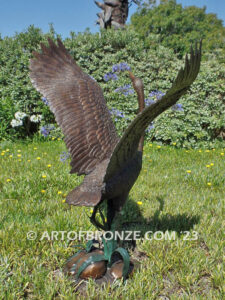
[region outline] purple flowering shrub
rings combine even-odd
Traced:
[[[44,137],[48,137],[49,136],[51,131],[55,129],[55,126],[50,124],[43,126],[40,128],[40,132]]]
[[[60,155],[60,161],[64,163],[65,163],[68,158],[70,158],[70,154],[66,151],[63,151]]]
[[[40,136],[46,139],[52,139],[63,138],[63,136],[62,132],[60,128],[57,124],[54,125],[50,123],[49,124],[47,123],[46,125],[46,118],[42,123],[39,129]],[[47,108],[49,105],[47,98],[43,97],[41,99],[43,103],[44,103]]]
[[[115,90],[116,93],[121,93],[126,96],[129,95],[133,94],[134,92],[134,90],[132,89],[130,84],[126,84],[126,85],[119,87],[116,89]]]
[[[116,123],[117,128],[124,130],[126,125],[127,127],[129,123],[124,121],[128,121],[132,118],[127,117],[125,113],[123,108],[122,106],[123,111],[116,108],[111,108],[110,112],[113,118]],[[126,63],[122,62],[124,63],[117,64],[112,66],[112,72],[108,73],[104,75],[104,79],[107,83],[110,79],[113,80],[119,80],[119,75],[118,77],[115,73],[119,74],[122,72],[126,71],[131,70],[130,66]],[[165,94],[164,92],[156,90],[154,90],[149,93],[148,98],[144,99],[146,107],[155,103],[155,102],[160,100]],[[126,84],[118,87],[113,91],[121,95],[128,96],[135,94],[136,100],[137,102],[137,96],[134,92],[134,90],[131,85],[132,84]],[[146,130],[146,134],[148,138],[153,138],[153,134],[154,134],[152,130],[155,128],[154,122],[151,122]],[[170,108],[174,111],[183,111],[183,109],[182,104],[176,104]],[[129,100],[124,103],[129,103],[130,99],[129,97]],[[117,105],[118,103],[120,101],[117,101]],[[135,118],[135,116],[132,117]]]

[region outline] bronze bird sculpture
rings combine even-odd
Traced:
[[[119,138],[117,133],[101,89],[97,82],[88,75],[78,66],[59,39],[57,45],[50,38],[48,47],[41,43],[42,53],[34,52],[34,58],[30,60],[30,76],[33,86],[48,100],[50,108],[54,114],[57,122],[63,131],[66,145],[71,155],[71,173],[84,174],[85,176],[83,183],[68,194],[66,200],[68,204],[79,206],[93,206],[94,210],[90,220],[98,227],[106,230],[110,229],[116,213],[120,211],[124,204],[133,185],[138,177],[142,167],[143,137],[146,128],[157,116],[176,103],[180,97],[186,93],[198,74],[200,68],[201,54],[201,41],[198,49],[197,44],[194,51],[191,46],[190,58],[186,54],[185,67],[181,68],[171,87],[163,97],[148,107],[144,108],[144,87],[142,81],[130,72],[130,77],[139,100],[139,113],[124,132],[123,136]],[[101,203],[107,200],[107,222],[102,224],[96,220],[96,213]]]

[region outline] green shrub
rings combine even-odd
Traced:
[[[95,79],[102,87],[109,108],[121,111],[123,115],[112,115],[120,135],[137,113],[138,108],[136,94],[124,95],[115,91],[119,87],[131,84],[126,72],[114,73],[118,75],[118,80],[104,81],[104,75],[111,72],[114,65],[124,62],[130,66],[135,75],[141,77],[144,83],[146,99],[149,93],[156,90],[166,92],[171,85],[179,69],[183,64],[183,60],[178,60],[172,50],[157,44],[157,37],[151,36],[157,46],[152,49],[146,49],[138,34],[129,29],[125,31],[117,31],[109,30],[94,34],[87,31],[77,35],[71,31],[71,37],[64,40],[65,45],[82,69]],[[183,105],[184,112],[170,110],[158,117],[154,124],[154,128],[147,134],[147,138],[158,142],[170,144],[176,142],[179,147],[195,147],[199,146],[214,147],[218,141],[222,140],[224,133],[224,105],[223,101],[224,93],[223,81],[224,77],[224,65],[217,62],[216,58],[211,56],[210,62],[202,62],[201,71],[191,89],[180,101]],[[43,117],[40,126],[53,123],[54,117],[47,106],[41,101],[42,97],[31,85],[28,74],[28,66],[32,51],[39,48],[40,41],[46,41],[47,36],[55,37],[54,31],[44,36],[37,28],[31,27],[24,33],[18,34],[13,38],[6,38],[0,41],[0,62],[1,66],[0,77],[0,88],[1,110],[0,114],[1,126],[1,134],[0,138],[25,137],[38,131],[37,127],[28,133],[25,125],[13,129],[10,123],[17,111],[25,112],[28,116],[39,114]]]
[[[184,110],[175,112],[170,109],[163,114],[159,116],[155,123],[155,128],[150,133],[150,137],[163,143],[176,143],[178,147],[209,147],[213,148],[219,141],[223,141],[225,136],[225,111],[224,98],[225,94],[224,77],[224,67],[217,64],[215,61],[203,62],[198,77],[191,87],[190,91],[186,95],[182,97],[179,103],[182,103]]]
[[[13,37],[7,37],[0,41],[0,100],[1,98],[0,107],[0,139],[5,139],[24,138],[28,136],[32,136],[38,129],[35,123],[29,122],[28,119],[23,122],[23,126],[12,127],[10,123],[15,117],[15,113],[19,111],[25,113],[29,116],[41,114],[45,120],[54,121],[53,115],[49,113],[49,109],[47,109],[40,99],[40,95],[33,87],[29,78],[29,60],[31,57],[31,53],[38,48],[41,41],[46,40],[46,37],[50,35],[43,35],[40,29],[30,26],[26,32],[17,34]]]

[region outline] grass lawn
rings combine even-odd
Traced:
[[[146,253],[148,258],[143,260],[140,269],[124,284],[119,281],[112,287],[99,288],[90,280],[85,299],[223,299],[224,291],[223,248],[225,181],[224,149],[202,150],[182,150],[170,147],[146,144],[142,171],[132,191],[122,214],[125,221],[134,221],[133,229],[142,231],[143,236],[148,231],[152,231],[151,240],[143,239],[137,242],[137,249]],[[65,203],[65,194],[81,182],[83,178],[69,174],[69,162],[62,163],[59,158],[65,147],[63,141],[49,141],[45,142],[21,143],[2,143],[0,151],[0,299],[82,299],[82,297],[73,293],[73,287],[67,277],[55,275],[57,270],[61,270],[66,260],[75,251],[70,246],[79,242],[60,238],[52,240],[43,237],[43,232],[62,231],[96,230],[89,220],[90,208],[70,207]],[[34,241],[26,238],[29,231],[37,232],[37,237]],[[169,240],[166,232],[175,233],[175,239]],[[160,232],[166,235],[160,241],[160,235],[154,235],[154,232]]]

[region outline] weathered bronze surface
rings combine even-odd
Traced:
[[[41,43],[42,53],[34,52],[34,58],[30,62],[30,77],[33,84],[47,99],[57,121],[65,136],[65,143],[71,155],[71,173],[85,174],[84,182],[69,193],[66,200],[67,204],[82,206],[94,206],[94,211],[91,220],[94,225],[105,230],[110,230],[115,216],[122,208],[128,196],[130,190],[134,184],[142,168],[143,134],[148,125],[159,115],[178,101],[180,97],[186,93],[198,74],[200,68],[201,54],[201,42],[198,50],[197,45],[194,52],[191,46],[191,57],[186,56],[185,65],[179,72],[172,86],[163,97],[151,105],[144,109],[144,88],[142,80],[129,73],[134,88],[137,93],[140,112],[128,127],[120,139],[118,136],[100,86],[76,64],[59,38],[57,46],[50,38],[48,47]],[[83,277],[99,278],[105,271],[104,262],[91,265],[84,271]],[[96,218],[96,214],[102,201],[107,201],[107,223],[102,215],[102,225]],[[80,254],[80,260],[77,264],[87,259],[89,254]],[[118,275],[121,267],[115,265],[113,273]]]
[[[112,276],[116,279],[121,279],[123,276],[123,272],[124,262],[122,261],[118,261],[114,263],[111,267],[109,271]],[[132,276],[134,270],[134,266],[133,263],[130,263],[130,269],[128,275],[129,277]]]
[[[107,268],[107,266],[106,261],[99,261],[101,262],[96,262],[91,264],[81,273],[80,278],[82,279],[86,279],[90,278],[97,279],[103,277],[106,272]]]
[[[71,155],[71,173],[86,174],[83,183],[68,194],[66,201],[70,205],[89,206],[95,206],[91,220],[97,227],[109,230],[115,215],[123,206],[131,189],[137,178],[142,167],[143,133],[151,122],[164,111],[176,103],[181,96],[186,93],[188,89],[197,76],[200,68],[201,52],[201,42],[199,49],[191,50],[190,59],[186,55],[185,67],[180,70],[172,86],[161,99],[144,109],[144,87],[141,80],[130,73],[130,77],[134,88],[137,93],[141,112],[128,127],[123,136],[119,139],[100,86],[76,64],[60,40],[58,38],[58,46],[49,38],[49,46],[41,45],[42,53],[34,52],[34,58],[30,62],[30,77],[33,84],[47,99],[59,125],[64,133],[66,145]],[[101,225],[96,219],[97,206],[107,199],[108,207],[107,224]]]
[[[123,278],[123,273],[124,263],[121,259],[117,257],[111,267],[107,267],[107,259],[101,261],[89,264],[79,276],[80,279],[86,279],[90,278],[95,279],[99,279],[104,278],[100,283],[105,280],[111,282],[111,283],[115,280]],[[72,276],[76,275],[77,272],[83,263],[94,254],[98,254],[102,255],[105,253],[100,249],[96,249],[89,252],[87,252],[84,250],[80,252],[74,257],[70,259],[66,264],[64,268],[64,273],[68,274],[68,275]],[[128,273],[126,277],[127,278],[132,276],[134,271],[135,265],[133,261],[131,261]],[[136,269],[137,267],[137,261],[136,263]]]
[[[85,261],[94,254],[99,254],[103,255],[104,253],[101,249],[96,249],[90,252],[82,251],[68,261],[65,266],[64,271],[66,273],[69,275],[74,275]],[[86,267],[84,271],[80,274],[80,278],[83,279],[93,278],[94,279],[101,278],[106,273],[107,267],[106,260],[102,260],[102,261],[92,263]],[[73,266],[76,268],[72,271]]]
[[[66,264],[64,270],[64,272],[70,274],[68,275],[73,275],[74,272],[71,271],[71,269],[73,266],[74,265],[78,262],[78,260],[82,258],[87,254],[86,251],[82,251],[78,254],[76,254],[78,255],[74,257],[69,260]]]

